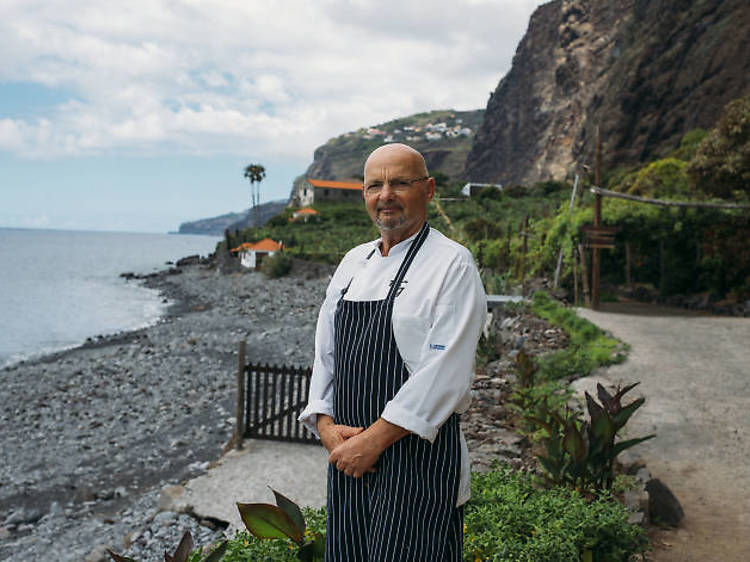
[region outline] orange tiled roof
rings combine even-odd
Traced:
[[[325,188],[346,189],[356,190],[360,191],[362,188],[362,182],[349,182],[313,179],[307,178],[306,181],[315,187]]]
[[[315,210],[309,207],[306,207],[295,211],[296,216],[297,215],[303,215],[307,214],[312,215],[318,214],[319,213]]]
[[[275,241],[269,238],[267,238],[255,243],[248,243],[246,242],[231,250],[233,252],[244,250],[253,251],[269,252],[274,251],[279,251],[282,249],[282,245]]]

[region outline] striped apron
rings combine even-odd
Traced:
[[[327,521],[326,562],[421,562],[460,561],[463,536],[463,509],[456,507],[460,473],[459,415],[453,414],[441,427],[433,444],[411,433],[383,451],[375,467],[376,471],[355,480],[329,464],[327,486]],[[409,376],[396,344],[391,322],[394,299],[415,256],[427,237],[430,228],[426,223],[411,244],[385,299],[378,301],[348,301],[343,298],[349,286],[342,291],[335,314],[334,422],[338,424],[367,428],[378,419],[387,402],[392,399]]]

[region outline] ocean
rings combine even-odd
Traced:
[[[157,291],[145,288],[135,281],[126,281],[118,276],[122,271],[143,274],[167,268],[166,262],[194,254],[206,255],[212,252],[220,238],[211,236],[140,233],[15,229],[0,229],[0,367],[26,359],[80,345],[89,337],[136,329],[156,322],[167,308]]]

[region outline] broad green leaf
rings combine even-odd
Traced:
[[[227,549],[228,545],[228,541],[225,540],[218,546],[207,556],[201,562],[219,562],[224,555]]]
[[[238,509],[244,524],[249,531],[257,538],[263,539],[282,538],[290,538],[299,544],[302,538],[299,530],[284,512],[278,507],[270,504],[254,503],[242,504],[244,503],[237,503]]]
[[[177,548],[174,553],[173,558],[174,562],[186,562],[189,555],[194,546],[194,542],[190,531],[186,531],[183,536]],[[166,552],[165,555],[166,558]]]
[[[593,553],[591,550],[587,550],[582,553],[582,555],[581,562],[593,562]]]
[[[645,398],[639,398],[620,410],[613,418],[615,425],[618,430],[625,425],[634,412],[645,402]]]
[[[615,444],[612,450],[612,457],[613,459],[621,452],[629,448],[656,436],[654,433],[645,437],[640,438],[636,438],[619,442]]]
[[[137,562],[136,560],[132,558],[119,555],[115,553],[108,549],[107,548],[107,552],[110,556],[115,562]]]
[[[304,535],[306,527],[303,515],[298,505],[277,491],[271,488],[276,500],[277,505],[289,518],[296,526],[299,530],[300,535]]]
[[[599,441],[602,447],[606,447],[613,442],[615,434],[615,426],[613,420],[607,412],[602,410],[601,414],[595,419],[592,418],[591,427],[591,434],[595,439]]]
[[[576,461],[581,461],[586,455],[586,445],[582,436],[575,425],[571,424],[566,430],[563,440],[563,447],[571,456]]]

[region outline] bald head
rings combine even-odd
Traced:
[[[418,177],[428,176],[425,160],[419,152],[410,146],[400,143],[389,143],[381,146],[373,151],[366,160],[364,168],[364,176],[366,181],[368,174],[368,167],[372,168],[370,169],[381,167],[383,162],[391,162],[398,161],[415,172]]]

